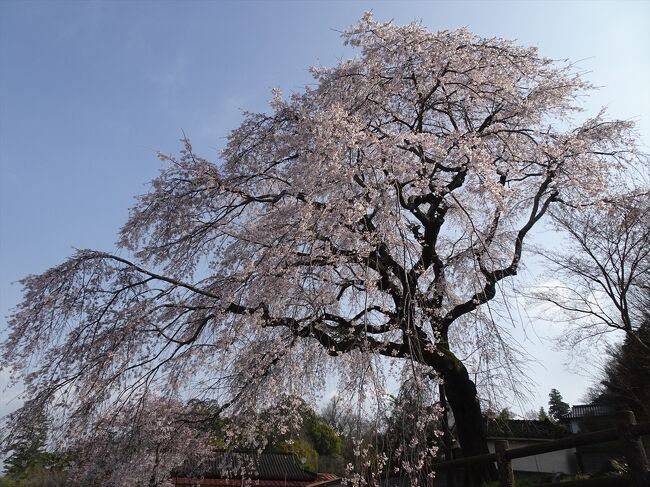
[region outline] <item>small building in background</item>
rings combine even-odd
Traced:
[[[588,404],[584,405],[573,405],[571,412],[562,417],[561,421],[573,434],[589,432],[605,429],[612,427],[616,412],[611,406],[600,404]]]
[[[616,418],[619,413],[611,406],[599,404],[573,405],[571,412],[563,416],[561,421],[572,434],[587,433],[615,427]],[[612,461],[623,457],[618,440],[591,445],[576,447],[576,459],[580,473],[591,474],[599,473],[607,470]]]

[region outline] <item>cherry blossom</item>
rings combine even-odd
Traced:
[[[120,234],[118,252],[80,250],[62,264],[23,280],[24,298],[11,318],[9,339],[3,344],[1,365],[25,383],[27,397],[47,405],[60,422],[60,433],[83,438],[83,430],[103,423],[105,411],[121,407],[134,412],[147,394],[173,398],[209,397],[219,401],[225,414],[253,420],[288,395],[316,399],[330,373],[338,372],[342,387],[365,408],[385,392],[385,363],[416,363],[443,381],[465,456],[487,452],[476,385],[459,357],[463,347],[482,347],[498,358],[503,342],[486,304],[498,297],[498,285],[520,271],[523,248],[533,229],[553,205],[578,204],[594,199],[622,168],[639,157],[631,122],[607,119],[605,112],[581,122],[578,100],[592,88],[570,66],[540,56],[536,49],[498,38],[482,38],[464,29],[432,33],[416,22],[405,26],[377,22],[367,13],[342,37],[359,55],[330,68],[313,68],[314,84],[288,96],[274,90],[269,113],[245,113],[241,125],[231,132],[219,162],[200,157],[185,138],[179,156],[159,154],[164,166],[147,194],[140,196]],[[492,475],[491,465],[478,465],[472,473],[477,481]],[[407,465],[410,470],[425,467],[424,456]],[[133,474],[150,475],[151,461]],[[248,441],[256,443],[255,429],[250,429]],[[150,439],[139,444],[154,447]]]

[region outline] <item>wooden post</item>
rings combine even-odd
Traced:
[[[514,487],[514,478],[511,461],[507,458],[505,454],[508,449],[509,444],[507,440],[495,440],[495,452],[497,456],[497,468],[501,487]]]
[[[647,487],[650,483],[650,470],[647,457],[640,437],[633,434],[630,427],[636,423],[633,411],[622,411],[618,419],[619,435],[620,444],[627,461],[629,473],[634,487]]]

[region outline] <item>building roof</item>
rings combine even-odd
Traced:
[[[218,451],[208,458],[192,461],[187,461],[173,473],[174,477],[200,478],[211,479],[240,479],[244,477],[256,480],[302,481],[312,481],[316,479],[316,474],[304,470],[296,457],[290,454],[284,454],[245,452],[232,452]]]
[[[522,420],[510,419],[506,420],[496,418],[487,420],[486,430],[488,438],[508,438],[513,439],[517,438],[538,439],[555,439],[568,436],[572,434],[563,427],[553,423],[548,420]]]
[[[332,474],[320,474],[319,472],[314,480],[306,481],[276,480],[254,480],[251,485],[255,487],[338,487],[342,486],[342,479]],[[170,482],[177,486],[187,486],[196,487],[197,485],[203,487],[240,487],[246,483],[241,479],[232,479],[210,478],[200,479],[185,477],[173,477]]]
[[[609,405],[595,404],[588,404],[586,405],[578,405],[572,406],[572,411],[569,413],[562,416],[562,420],[566,420],[599,416],[603,416],[611,414],[615,412],[613,408]]]

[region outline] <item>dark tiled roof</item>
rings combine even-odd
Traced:
[[[176,486],[205,487],[242,487],[242,485],[246,485],[246,481],[242,481],[242,479],[198,479],[182,477],[176,477],[171,479],[172,484]],[[256,480],[250,482],[253,487],[341,487],[341,478],[336,480],[323,482],[315,481],[299,481],[277,480]]]
[[[215,452],[210,458],[194,461],[185,462],[183,466],[172,473],[173,477],[220,479],[245,477],[255,480],[302,481],[312,481],[316,479],[316,474],[304,470],[295,455],[265,453],[261,454],[246,452]]]
[[[590,404],[585,405],[578,405],[572,406],[572,411],[567,414],[562,416],[563,420],[583,418],[599,416],[603,416],[612,414],[616,411],[610,406],[606,405]]]
[[[518,420],[512,419],[504,420],[496,418],[487,420],[486,430],[488,438],[510,438],[547,439],[556,439],[570,435],[570,432],[564,428],[555,424],[548,420]]]

